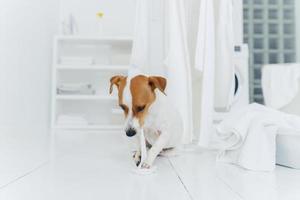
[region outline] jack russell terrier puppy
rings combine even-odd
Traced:
[[[176,108],[172,106],[165,93],[165,90],[167,82],[165,78],[157,76],[152,76],[148,77],[143,75],[138,75],[131,78],[123,76],[115,76],[110,79],[110,94],[112,93],[114,84],[118,89],[118,96],[119,106],[123,109],[126,120],[125,121],[125,131],[127,136],[131,137],[135,136],[138,148],[134,155],[134,160],[137,166],[140,164],[141,155],[141,151],[139,139],[139,130],[143,128],[147,145],[150,148],[147,153],[147,158],[141,166],[143,168],[149,169],[158,155],[164,151],[170,150],[181,144],[183,129],[181,117]]]

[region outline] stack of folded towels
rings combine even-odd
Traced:
[[[95,94],[95,90],[93,89],[92,84],[88,83],[75,83],[69,84],[63,83],[65,84],[60,84],[57,88],[57,94],[66,95],[72,95],[78,94],[87,95],[91,95]]]

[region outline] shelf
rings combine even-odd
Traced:
[[[102,95],[56,95],[56,99],[59,100],[117,100],[117,97],[116,96]]]
[[[133,39],[129,37],[110,37],[92,36],[57,36],[56,39],[59,42],[67,42],[67,43],[71,42],[82,43],[87,45],[89,44],[93,45],[101,43],[102,44],[106,44],[117,45],[121,44],[124,45],[132,45],[133,41]]]
[[[129,69],[129,65],[85,65],[87,66],[79,65],[58,65],[55,67],[59,70],[91,70],[108,71],[127,71]]]
[[[91,40],[108,41],[133,41],[133,38],[129,37],[117,37],[99,36],[88,36],[72,35],[59,35],[61,36],[56,36],[56,39],[59,40],[86,40],[84,41]]]
[[[112,75],[117,74],[126,74],[130,67],[129,63],[133,42],[131,37],[111,37],[74,35],[60,35],[55,37],[54,42],[53,60],[52,71],[53,75],[52,88],[52,113],[51,120],[52,128],[56,129],[71,130],[123,130],[123,110],[117,107],[118,97],[117,95],[110,96],[108,91],[109,81]],[[57,90],[58,84],[63,84],[66,83],[74,84],[79,83],[91,83],[94,91],[97,91],[96,94],[57,94]],[[63,115],[74,114],[83,115],[89,123],[87,124],[82,123],[74,124],[65,124],[57,123],[59,115]]]
[[[69,126],[57,125],[53,127],[56,129],[79,129],[84,130],[82,129],[89,130],[94,130],[98,129],[105,130],[121,130],[123,129],[123,125],[94,125],[78,126]]]

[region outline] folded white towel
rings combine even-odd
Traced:
[[[92,84],[88,83],[62,83],[64,84],[60,84],[57,88],[57,94],[67,95],[74,94],[81,94],[90,95],[95,94],[95,90],[93,89]]]
[[[278,64],[274,65],[267,65],[263,67],[262,75],[262,85],[265,104],[270,107],[277,109],[279,109],[289,104],[296,96],[299,91],[300,68],[300,64]]]
[[[279,128],[294,130],[300,130],[300,117],[283,113],[284,112],[277,111],[258,104],[251,104],[232,114],[218,125],[216,133],[219,140],[219,148],[221,149],[217,159],[220,161],[236,164],[247,169],[262,171],[270,171],[274,169],[275,165],[276,137]],[[300,134],[296,132],[287,132],[287,134]]]

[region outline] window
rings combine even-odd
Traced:
[[[249,30],[248,25],[249,24],[245,23],[244,22],[243,27],[244,34],[248,34]]]
[[[277,19],[278,17],[278,11],[275,9],[270,9],[269,12],[269,16],[268,14],[269,19]]]
[[[254,0],[254,4],[262,4],[263,2],[263,0]]]
[[[260,53],[254,53],[254,64],[263,64],[263,55]]]
[[[274,38],[270,38],[269,41],[269,48],[273,50],[278,49],[278,39]]]
[[[292,24],[284,24],[284,33],[287,34],[292,34],[294,31],[294,25]]]
[[[261,92],[261,81],[262,75],[261,69],[264,64],[289,63],[295,62],[300,59],[300,57],[298,58],[297,48],[295,39],[300,36],[296,35],[296,13],[300,13],[300,9],[296,4],[297,0],[244,0],[243,10],[245,11],[244,16],[244,42],[249,44],[249,52],[250,60],[249,65],[250,81],[250,101],[264,102],[262,93]]]
[[[261,69],[257,68],[259,69],[254,69],[254,78],[257,79],[261,79]]]
[[[263,10],[261,9],[255,9],[253,15],[254,19],[263,19]]]
[[[285,39],[284,40],[284,49],[287,50],[295,48],[294,47],[294,43],[295,45],[294,40],[293,38],[287,38]]]
[[[295,62],[295,54],[293,53],[288,53],[284,54],[284,62],[287,63],[291,63]]]
[[[261,97],[257,97],[253,98],[256,100],[254,101],[260,104],[264,104],[264,100],[263,97],[259,96]]]
[[[244,19],[248,19],[249,15],[249,10],[248,9],[244,9],[243,11],[243,15]]]
[[[294,18],[294,10],[290,9],[284,9],[283,14],[283,18],[287,20],[290,20]]]
[[[294,4],[294,0],[283,0],[283,3],[286,4],[293,5]]]
[[[258,88],[254,88],[254,93],[257,95],[262,95],[262,90],[259,86]]]
[[[278,24],[269,24],[269,34],[278,34]]]
[[[254,32],[255,34],[259,34],[263,33],[263,24],[254,24]]]
[[[275,5],[278,3],[278,0],[269,0],[268,2],[270,3],[268,4]]]
[[[261,38],[254,38],[254,48],[257,49],[263,49],[264,44],[264,40]]]
[[[270,53],[269,56],[269,62],[270,64],[274,64],[278,63],[278,57],[277,53]]]

